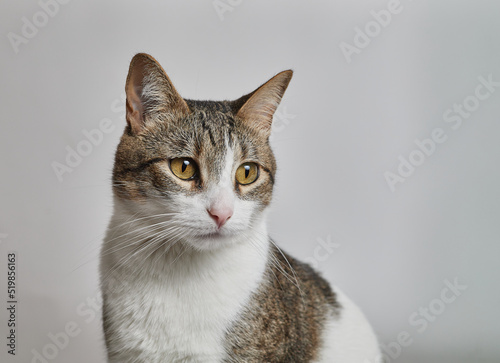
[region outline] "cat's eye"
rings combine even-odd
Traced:
[[[177,158],[170,160],[170,168],[173,174],[177,177],[183,180],[190,180],[196,176],[197,168],[195,163],[192,159],[188,158]]]
[[[259,175],[259,168],[257,164],[252,162],[248,162],[243,164],[239,166],[236,172],[236,180],[239,184],[244,185],[250,184],[257,180],[257,179]]]

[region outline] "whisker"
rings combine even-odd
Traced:
[[[252,226],[250,227],[253,231],[263,236],[268,238],[271,243],[281,255],[285,261],[288,267],[293,275],[295,282],[291,280],[291,276],[286,272],[283,266],[282,267],[275,255],[270,257],[276,261],[275,265],[278,269],[293,285],[297,287],[297,288],[300,293],[303,304],[305,305],[305,301],[304,297],[305,295],[298,282],[297,276],[295,270],[290,263],[284,253],[280,248],[271,238]],[[272,250],[270,254],[272,255]]]

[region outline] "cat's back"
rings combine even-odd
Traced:
[[[229,358],[226,362],[269,362],[335,362],[350,363],[361,362],[366,359],[373,363],[378,350],[377,341],[369,324],[359,309],[337,288],[332,288],[326,280],[310,266],[292,257],[273,245],[270,252],[268,265],[265,277],[243,312],[227,334]],[[350,352],[345,345],[353,347]]]

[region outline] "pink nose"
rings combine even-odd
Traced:
[[[206,210],[209,214],[214,220],[217,225],[218,228],[220,228],[229,220],[233,213],[233,210],[229,208],[216,208],[212,207],[212,208]]]

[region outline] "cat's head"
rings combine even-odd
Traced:
[[[269,144],[273,115],[292,77],[292,70],[281,72],[251,93],[233,101],[196,101],[183,99],[178,93],[162,68],[154,58],[145,54],[137,54],[131,62],[126,84],[127,107],[126,112],[127,126],[117,149],[113,174],[113,189],[121,208],[126,208],[131,217],[150,218],[150,224],[160,223],[170,229],[172,238],[181,238],[196,248],[203,249],[210,248],[226,243],[232,237],[250,229],[261,219],[264,211],[271,201],[276,168],[275,158]]]

